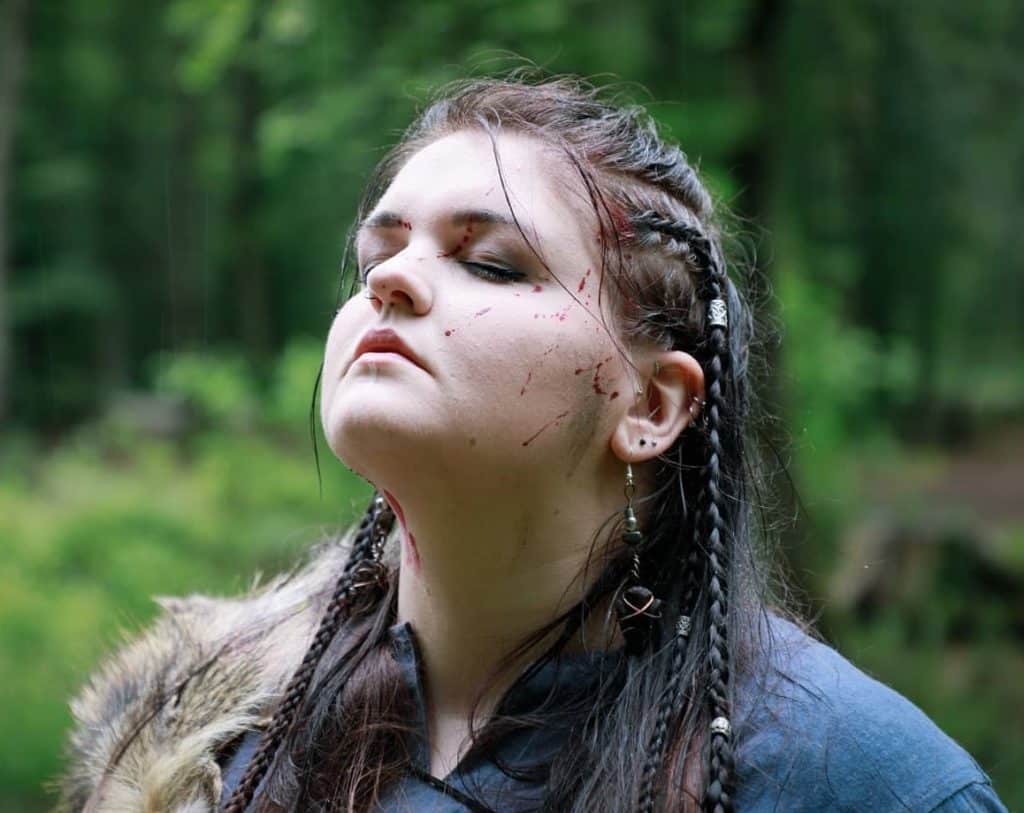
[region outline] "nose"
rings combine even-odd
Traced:
[[[425,258],[414,259],[397,255],[374,267],[368,274],[366,280],[368,296],[375,310],[380,311],[386,306],[405,308],[417,315],[422,315],[429,311],[432,301],[432,290],[420,271],[414,270],[413,266],[424,262]]]

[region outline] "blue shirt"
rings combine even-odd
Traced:
[[[734,731],[738,741],[736,809],[740,813],[768,813],[772,811],[912,811],[918,813],[1006,812],[985,773],[969,755],[905,698],[861,672],[834,650],[812,639],[790,623],[774,617],[768,627],[767,668],[737,687]],[[493,761],[494,757],[465,759],[442,781],[430,776],[422,661],[411,624],[399,623],[389,629],[389,637],[405,681],[416,701],[415,727],[420,733],[412,749],[413,763],[410,773],[387,792],[379,807],[380,813],[480,813],[489,809],[501,813],[525,813],[542,806],[543,782],[507,776]],[[572,653],[544,666],[505,695],[499,710],[510,714],[534,709],[550,694],[548,704],[568,701],[587,691],[623,654],[619,652]],[[568,726],[551,725],[539,730],[513,732],[500,741],[496,756],[513,768],[550,760],[568,737]],[[259,742],[259,731],[249,734],[224,768],[224,801],[230,796]]]

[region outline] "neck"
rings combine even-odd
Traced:
[[[558,632],[518,659],[503,677],[491,682],[495,668],[524,638],[577,603],[600,571],[600,555],[586,568],[595,532],[622,503],[617,466],[602,488],[598,482],[542,500],[537,490],[517,494],[490,480],[488,494],[410,489],[383,492],[399,520],[402,551],[398,606],[399,622],[410,622],[417,635],[425,664],[427,702],[432,719],[465,717],[478,699],[485,717],[522,670]],[[569,650],[614,648],[622,641],[602,634],[604,612],[596,612],[568,646]]]

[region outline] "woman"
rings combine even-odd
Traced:
[[[171,603],[153,631],[106,667],[77,702],[72,769],[65,786],[63,810],[390,811],[941,810],[1003,810],[981,768],[914,707],[785,620],[772,603],[751,502],[758,471],[746,434],[753,412],[750,384],[752,317],[728,272],[711,197],[679,148],[663,141],[643,111],[607,104],[586,84],[565,78],[533,84],[513,78],[457,83],[427,109],[380,165],[367,191],[350,243],[357,273],[331,328],[322,368],[321,421],[332,452],[378,492],[359,527],[319,552],[305,572],[236,601],[194,599]]]

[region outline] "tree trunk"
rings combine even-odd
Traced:
[[[257,66],[250,58],[235,68],[233,85],[238,107],[234,149],[236,158],[235,184],[229,210],[232,226],[231,261],[235,301],[240,336],[250,360],[263,360],[269,352],[272,343],[270,273],[262,241],[262,233],[259,217],[264,195],[264,186],[258,161],[256,135],[264,99],[264,90]],[[254,9],[247,41],[247,49],[255,47],[265,6],[259,2]]]
[[[27,0],[3,0],[1,17],[3,29],[0,33],[0,426],[10,410],[11,356],[11,334],[8,287],[10,275],[8,267],[8,191],[11,186],[11,158],[18,111],[20,81],[24,62],[26,32],[25,25]]]

